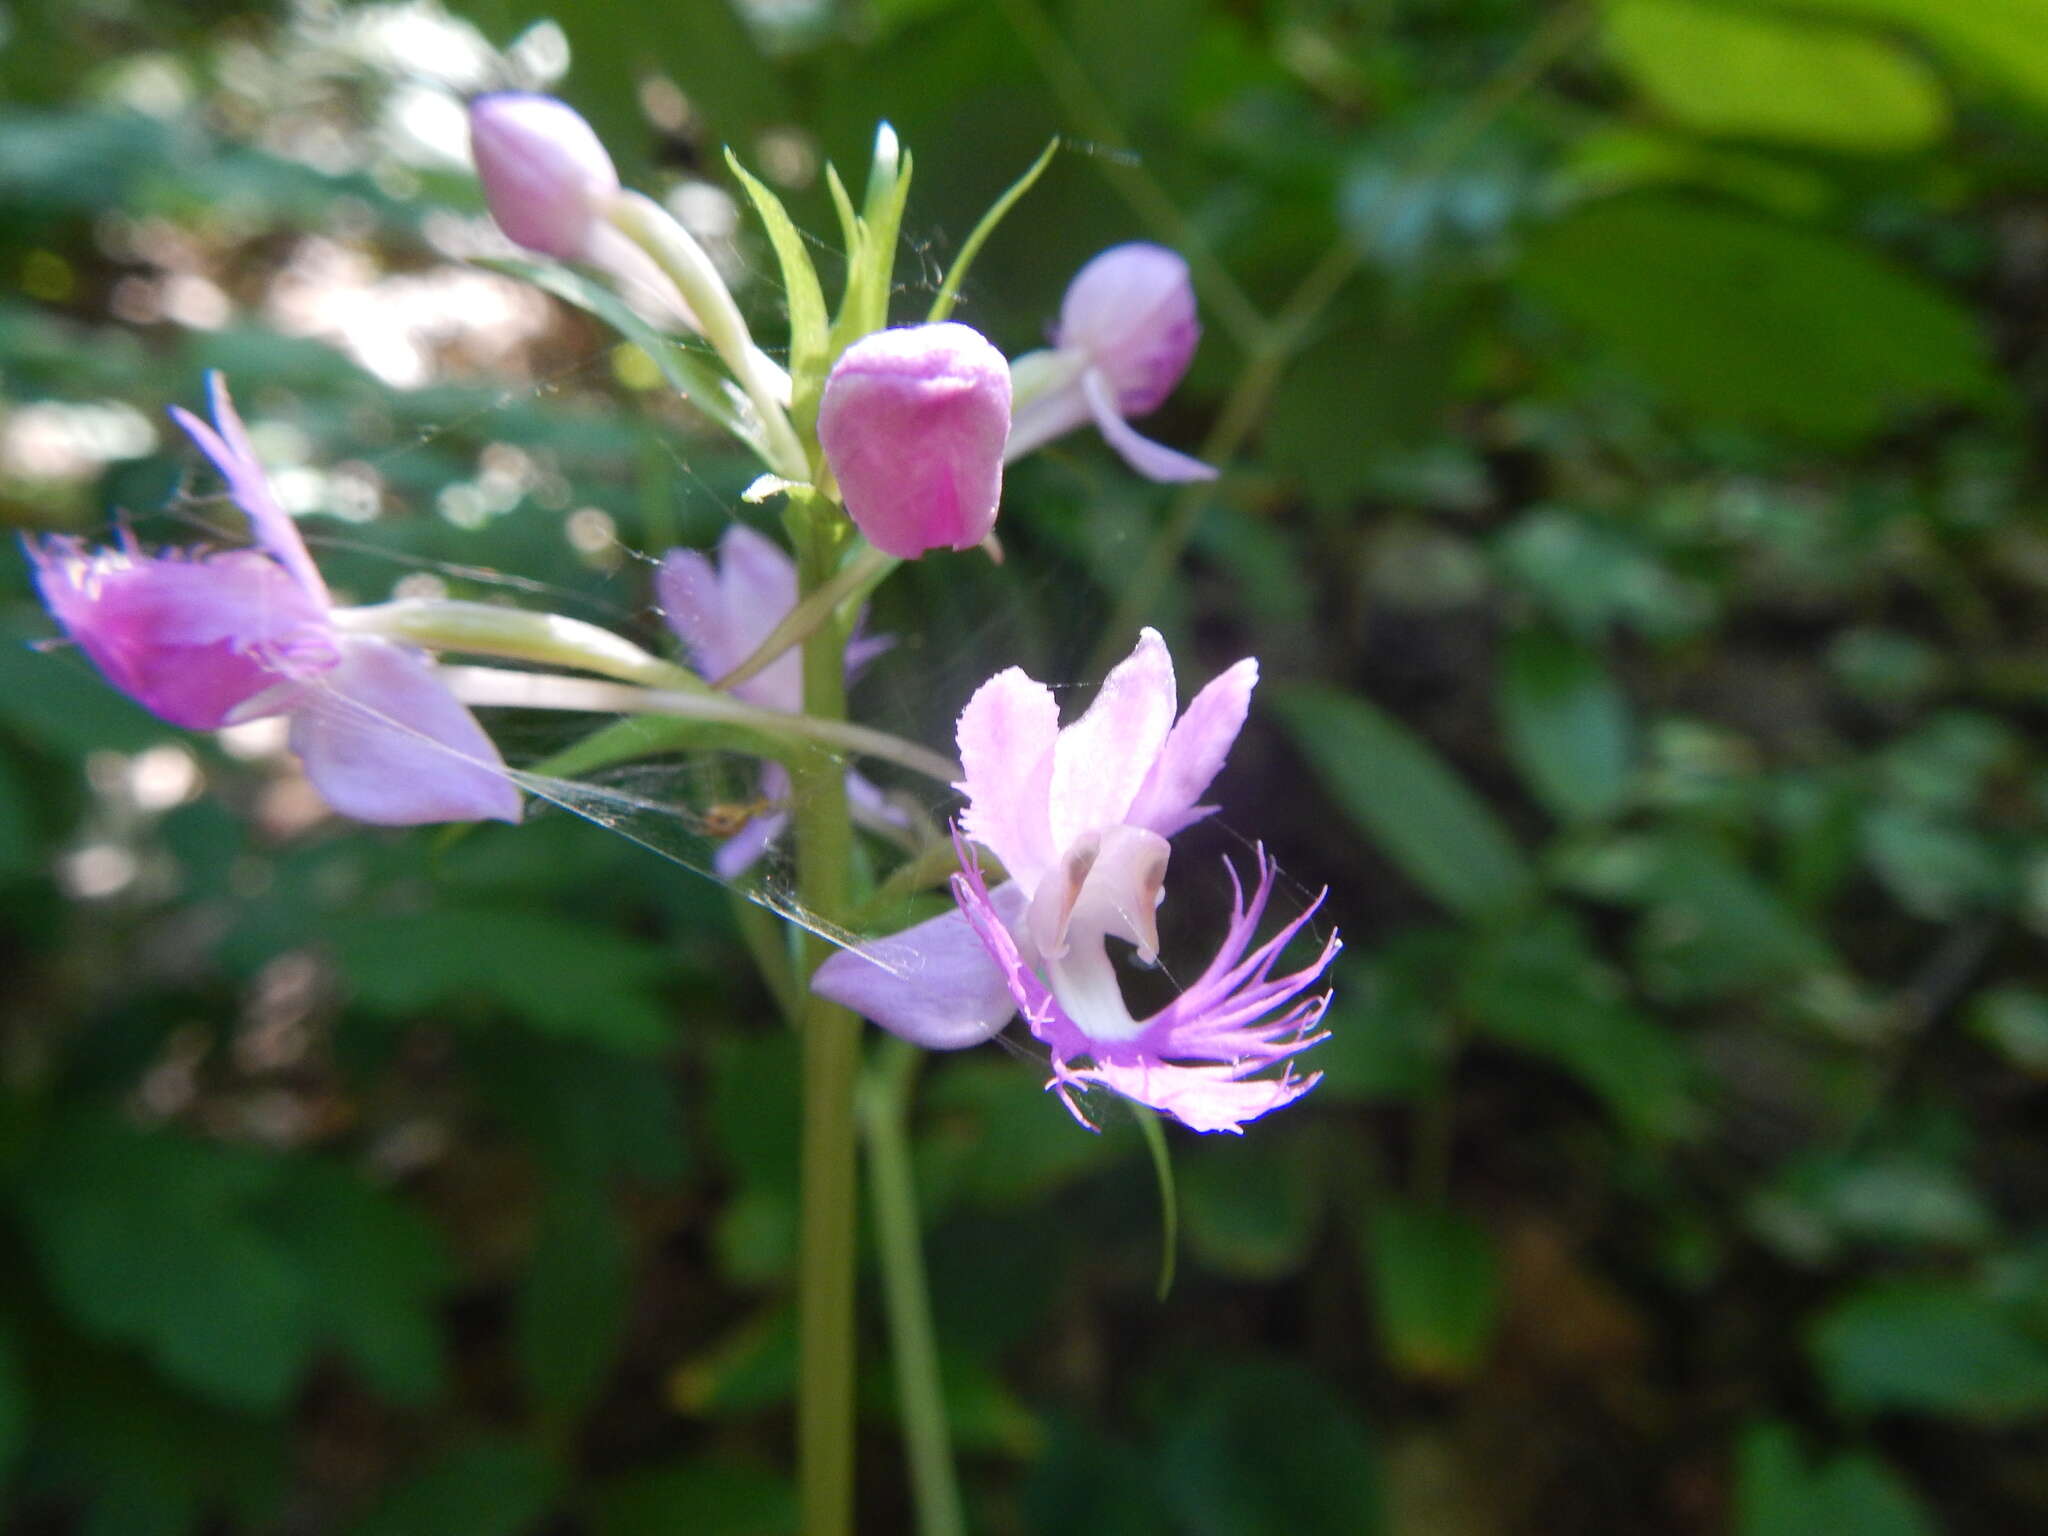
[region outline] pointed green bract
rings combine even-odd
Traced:
[[[946,320],[955,306],[960,288],[971,264],[996,227],[1012,208],[1031,188],[1049,164],[1061,141],[1055,136],[1028,169],[991,206],[968,237],[942,283],[927,319],[934,323]]]
[[[887,326],[895,247],[912,174],[912,157],[899,147],[893,130],[885,123],[878,130],[875,155],[861,210],[856,214],[841,180],[828,170],[828,181],[847,241],[847,282],[829,340],[828,356],[833,361],[855,340]]]
[[[726,152],[728,164],[747,192],[769,236],[781,269],[789,312],[790,328],[789,366],[792,380],[792,414],[800,434],[808,437],[829,362],[827,312],[821,285],[803,238],[776,194],[742,165],[729,147]]]

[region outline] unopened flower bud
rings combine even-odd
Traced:
[[[817,425],[819,440],[854,524],[880,551],[901,558],[915,558],[935,548],[969,549],[985,540],[992,530],[1000,497],[1003,455],[1010,427],[1011,385],[1007,361],[980,333],[955,322],[891,329],[871,334],[850,346],[835,365],[823,391]]]
[[[1012,365],[1016,402],[1007,459],[1017,458],[1091,420],[1112,448],[1140,473],[1158,482],[1181,482],[1214,478],[1213,467],[1140,435],[1127,420],[1158,408],[1186,372],[1201,334],[1187,262],[1170,249],[1147,243],[1128,243],[1107,249],[1087,263],[1068,286],[1052,348],[1018,357]]]
[[[607,152],[588,123],[568,105],[550,96],[504,91],[477,97],[469,107],[472,154],[491,214],[505,234],[521,246],[563,260],[587,260],[606,205],[620,190],[618,174]]]
[[[1126,415],[1145,415],[1159,406],[1185,374],[1199,340],[1200,328],[1187,262],[1175,252],[1153,243],[1128,243],[1110,248],[1089,261],[1073,279],[1063,299],[1056,347],[1085,353],[1113,386],[1119,408]]]

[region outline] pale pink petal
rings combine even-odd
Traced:
[[[1220,769],[1247,716],[1250,698],[1258,679],[1258,663],[1247,657],[1217,677],[1199,692],[1172,729],[1159,756],[1125,819],[1169,838],[1215,809],[1196,804]]]
[[[811,990],[920,1045],[934,1049],[958,1049],[980,1044],[1000,1031],[1017,1010],[1004,974],[958,908],[903,931],[830,956],[812,977]],[[1024,896],[1013,881],[989,894],[1003,920],[1013,922],[1021,915]]]
[[[497,92],[479,96],[470,103],[469,122],[473,158],[491,215],[508,237],[520,245],[565,260],[585,260],[605,205],[621,187],[614,165],[588,122],[558,99],[524,92]]]
[[[1050,690],[1014,666],[996,675],[976,691],[959,717],[956,739],[965,775],[956,786],[969,801],[960,821],[967,836],[991,850],[1014,878],[1032,888],[1055,857],[1049,833],[1045,784],[1059,732],[1057,703]]]
[[[250,520],[256,540],[283,564],[307,593],[324,607],[330,604],[327,588],[312,560],[294,520],[277,504],[243,423],[229,397],[223,375],[216,371],[208,375],[209,397],[218,432],[182,408],[173,407],[170,413],[213,463],[228,484],[230,496]]]
[[[517,822],[522,804],[496,748],[469,710],[441,683],[422,654],[375,638],[354,636],[344,642],[341,660],[333,670],[301,688],[293,707],[289,742],[318,792],[336,811],[360,821],[393,825],[489,819]]]
[[[1121,823],[1159,755],[1173,723],[1176,705],[1175,679],[1169,653],[1157,631],[1146,628],[1131,655],[1112,670],[1083,718],[1061,731],[1053,750],[1049,809],[1051,848],[1062,853],[1080,834]]]
[[[669,550],[656,571],[656,594],[666,620],[686,645],[700,673],[712,680],[735,668],[751,654],[797,603],[797,577],[793,561],[773,540],[743,524],[734,523],[722,537],[715,562],[705,554],[687,549]],[[794,713],[801,705],[801,656],[794,647],[758,674],[733,688],[735,697],[764,708]]]
[[[662,557],[654,576],[656,600],[663,619],[682,642],[699,674],[711,679],[729,670],[740,658],[731,647],[715,566],[707,555],[689,548],[672,548]]]
[[[1118,410],[1109,385],[1098,369],[1091,369],[1082,377],[1081,388],[1099,431],[1112,448],[1138,473],[1156,482],[1173,483],[1212,480],[1219,472],[1212,466],[1146,438],[1131,427]]]
[[[1062,304],[1057,346],[1085,353],[1112,380],[1121,410],[1140,416],[1159,406],[1186,372],[1201,334],[1187,261],[1174,251],[1155,244],[1137,242],[1111,247],[1088,262],[1071,282]]]

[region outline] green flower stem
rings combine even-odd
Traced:
[[[860,1107],[866,1145],[875,1234],[883,1284],[901,1423],[921,1536],[964,1536],[966,1527],[956,1478],[924,1266],[907,1122],[909,1108],[923,1052],[905,1040],[889,1036],[863,1086]]]
[[[353,632],[374,634],[439,651],[449,651],[571,667],[654,688],[704,691],[708,685],[693,672],[653,655],[609,630],[575,619],[476,602],[416,599],[335,610],[331,617],[336,626]]]
[[[843,604],[859,604],[901,561],[868,546],[789,611],[757,648],[733,668],[713,681],[712,687],[724,692],[754,677],[795,646],[803,642],[834,617]]]
[[[758,736],[787,743],[791,751],[775,754],[795,767],[797,760],[829,753],[808,754],[796,749],[806,744],[888,761],[949,786],[963,775],[959,764],[916,743],[838,718],[764,710],[718,693],[690,693],[628,686],[582,678],[490,668],[453,666],[439,669],[442,678],[461,700],[472,705],[534,708],[622,715],[664,715],[744,728]],[[825,643],[843,643],[824,630]],[[837,709],[843,712],[843,685]]]
[[[702,246],[660,205],[638,193],[626,192],[613,199],[608,211],[611,224],[645,251],[675,283],[688,302],[705,335],[747,395],[761,421],[770,453],[769,467],[785,478],[802,482],[810,476],[810,461],[787,415],[789,377],[759,350],[726,284]]]
[[[857,1157],[855,1106],[861,1023],[851,1012],[812,994],[805,999],[802,1027],[802,1115],[798,1290],[799,1388],[797,1419],[801,1528],[806,1536],[849,1536],[853,1525]],[[813,915],[836,923],[848,916],[853,835],[843,769],[822,751],[791,761],[799,902]],[[843,721],[845,713],[845,628],[827,622],[803,642],[803,696],[806,715],[821,722]],[[825,585],[834,573],[841,523],[813,501],[810,517],[797,517],[799,590],[807,595]],[[800,973],[806,980],[832,950],[816,933],[804,933]]]

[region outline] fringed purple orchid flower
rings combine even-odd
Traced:
[[[747,659],[798,602],[798,576],[791,558],[770,539],[743,524],[733,524],[720,540],[716,561],[695,550],[677,548],[666,553],[655,575],[657,597],[667,623],[683,642],[699,672],[714,680]],[[735,879],[751,867],[786,828],[790,781],[785,767],[773,761],[762,764],[757,790],[761,802],[777,808],[753,817],[718,848],[713,865],[722,879]],[[802,709],[801,654],[793,647],[756,674],[732,687],[733,696],[761,708],[794,714]],[[845,780],[855,814],[866,821],[901,827],[907,821],[873,783],[854,771]],[[849,676],[892,645],[893,637],[856,635],[846,649]]]
[[[1145,438],[1129,425],[1128,418],[1147,414],[1161,405],[1187,371],[1201,333],[1187,263],[1172,250],[1148,243],[1128,243],[1102,252],[1083,267],[1066,290],[1052,348],[1024,354],[1011,363],[1016,407],[1005,457],[1011,461],[1092,420],[1110,446],[1138,473],[1156,481],[1175,482],[1213,479],[1215,468]]]
[[[289,716],[289,742],[316,789],[336,811],[360,821],[396,825],[479,819],[518,821],[522,805],[496,748],[466,707],[438,680],[423,653],[378,637],[345,632],[334,623],[332,599],[293,521],[277,504],[220,375],[209,378],[214,427],[177,408],[171,414],[225,477],[232,498],[250,520],[257,548],[209,553],[179,550],[149,556],[129,538],[117,549],[91,550],[75,539],[54,538],[28,546],[41,596],[60,624],[115,686],[173,725],[201,730],[268,716]]]
[[[817,422],[818,438],[853,522],[877,549],[898,558],[915,559],[936,548],[971,549],[989,537],[996,519],[1011,412],[1011,372],[1000,351],[969,326],[948,322],[881,330],[852,343],[836,362],[822,392]]]
[[[1309,965],[1275,976],[1280,956],[1321,905],[1319,898],[1262,944],[1254,943],[1278,871],[1260,849],[1257,882],[1248,899],[1231,869],[1236,898],[1224,939],[1202,974],[1169,1005],[1144,1018],[1132,1017],[1107,946],[1112,938],[1131,944],[1142,963],[1155,963],[1170,837],[1216,809],[1199,803],[1242,726],[1257,677],[1256,661],[1242,660],[1203,688],[1178,720],[1172,663],[1158,634],[1148,628],[1081,719],[1062,729],[1052,691],[1013,667],[981,686],[960,716],[958,734],[967,803],[956,834],[994,853],[1010,878],[991,890],[963,844],[955,911],[825,961],[812,979],[813,990],[928,1048],[960,1048],[987,1040],[1020,1010],[1034,1035],[1052,1049],[1053,1086],[1079,1119],[1075,1088],[1098,1085],[1166,1113],[1199,1131],[1231,1131],[1309,1091],[1321,1074],[1296,1075],[1291,1058],[1324,1039],[1318,1028],[1329,994],[1306,995],[1339,950],[1333,933]]]

